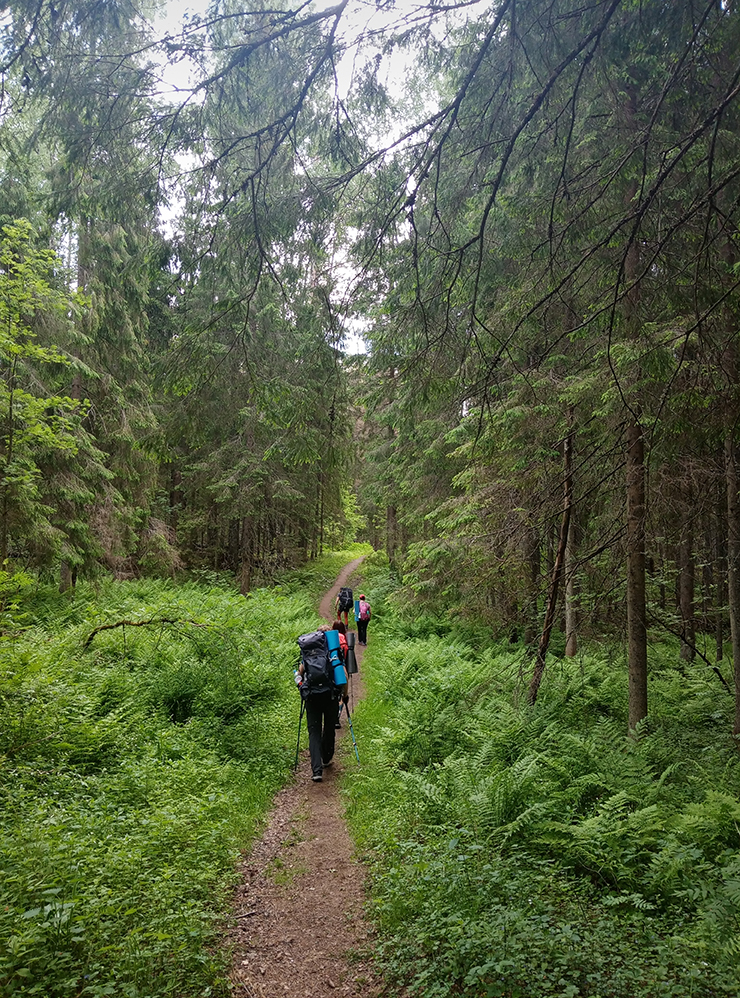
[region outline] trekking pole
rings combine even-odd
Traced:
[[[299,751],[301,730],[302,719],[305,707],[305,700],[301,696],[301,710],[299,718],[298,736],[296,748],[295,762],[293,767],[294,771],[297,769]]]
[[[351,718],[348,706],[346,711],[348,720],[355,753],[359,765],[360,762],[358,750],[351,719]]]

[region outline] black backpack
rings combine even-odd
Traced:
[[[302,695],[306,696],[316,693],[322,693],[334,690],[333,669],[330,659],[325,633],[321,631],[315,631],[301,636],[297,639],[301,653],[301,660],[304,667],[303,680],[301,691]]]
[[[349,587],[341,587],[338,594],[339,602],[339,606],[340,610],[345,610],[349,611],[353,606],[353,590]]]

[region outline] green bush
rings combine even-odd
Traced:
[[[348,784],[349,811],[356,840],[372,855],[372,908],[381,933],[380,963],[386,973],[425,998],[456,995],[487,996],[646,998],[674,995],[714,996],[736,994],[739,988],[737,927],[740,922],[740,805],[737,792],[740,765],[731,736],[732,701],[711,671],[698,669],[688,677],[675,670],[675,649],[656,648],[651,659],[651,728],[640,742],[626,737],[626,664],[611,657],[585,654],[578,660],[550,659],[538,703],[529,707],[525,697],[532,663],[519,648],[481,642],[406,623],[398,613],[376,627],[363,666],[369,695],[355,712],[364,755],[361,773]]]
[[[249,844],[277,788],[290,775],[299,705],[291,675],[297,656],[296,635],[318,626],[314,602],[348,556],[315,561],[299,582],[242,597],[222,585],[141,581],[78,587],[73,600],[23,579],[0,581],[0,940],[0,994],[11,996],[138,996],[227,994],[224,956],[215,944],[215,931],[228,905],[228,890],[240,851]],[[95,629],[126,621],[126,626]]]

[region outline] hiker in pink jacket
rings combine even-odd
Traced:
[[[357,621],[358,637],[358,643],[362,645],[367,645],[367,629],[371,614],[371,610],[370,605],[363,593],[359,598],[359,617]]]

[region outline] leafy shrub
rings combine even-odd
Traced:
[[[245,599],[222,585],[139,580],[79,587],[73,599],[20,579],[0,581],[0,614],[5,613],[0,648],[0,886],[0,993],[10,996],[135,996],[227,994],[223,956],[215,945],[215,931],[228,903],[228,890],[239,853],[252,838],[276,788],[289,776],[299,707],[292,678],[297,635],[318,625],[312,599],[328,569],[318,560],[308,575],[309,589],[258,590]]]
[[[550,662],[538,703],[530,708],[525,696],[531,663],[517,647],[461,641],[459,632],[441,635],[395,616],[376,629],[364,663],[370,696],[357,707],[356,726],[363,739],[363,769],[348,788],[353,830],[373,858],[372,908],[381,931],[380,961],[386,973],[428,998],[457,994],[537,998],[571,995],[646,998],[674,995],[716,996],[738,993],[737,926],[740,922],[740,805],[736,790],[740,767],[730,735],[732,703],[710,670],[695,670],[689,678],[675,671],[675,649],[660,649],[652,655],[651,734],[638,742],[627,737],[625,664],[596,654]]]

